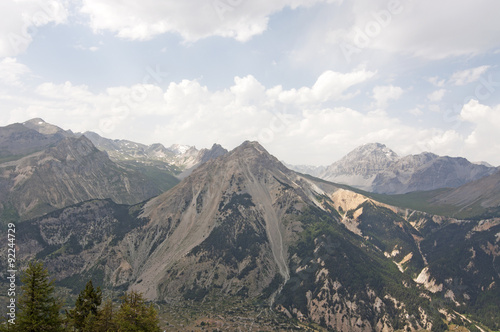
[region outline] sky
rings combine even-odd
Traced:
[[[0,0],[0,126],[37,118],[75,132],[94,131],[105,137],[130,140],[146,144],[159,143],[169,146],[175,143],[207,148],[217,142],[229,150],[248,140],[257,140],[273,155],[290,164],[329,165],[359,145],[375,142],[383,143],[400,155],[430,152],[500,165],[500,0],[439,0],[183,0]]]

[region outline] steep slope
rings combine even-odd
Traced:
[[[94,274],[107,288],[140,290],[150,299],[169,303],[211,301],[238,298],[264,303],[304,322],[314,322],[328,328],[346,331],[390,331],[400,328],[417,329],[440,325],[438,310],[430,305],[428,298],[432,295],[413,280],[428,263],[421,255],[419,244],[423,236],[410,222],[403,212],[345,188],[327,182],[306,177],[289,170],[257,143],[247,142],[227,154],[202,164],[173,189],[143,204],[131,207],[120,206],[108,201],[90,201],[26,222],[26,232],[18,244],[30,249],[22,252],[20,258],[37,257],[44,260],[52,271],[56,271],[61,285],[78,285]]]
[[[355,149],[340,160],[329,166],[319,177],[333,182],[347,184],[360,189],[377,193],[397,194],[451,187],[458,187],[464,184],[481,178],[490,175],[495,172],[495,168],[472,163],[463,158],[442,157],[434,154],[425,152],[418,155],[412,155],[401,157],[382,144],[374,143],[361,146]]]
[[[27,156],[17,160],[0,164],[0,196],[1,200],[0,213],[18,214],[22,218],[42,214],[52,210],[94,198],[110,198],[119,203],[133,204],[147,199],[159,194],[164,190],[162,181],[149,178],[143,174],[135,171],[120,168],[108,158],[107,154],[96,149],[85,136],[78,138],[70,137],[62,139],[55,146]]]
[[[452,205],[458,207],[460,212],[471,215],[471,216],[498,212],[500,209],[500,170],[497,170],[497,172],[491,175],[466,184],[455,189],[444,191],[434,196],[431,200],[431,204],[440,205]]]
[[[226,155],[200,166],[178,186],[171,191],[152,200],[145,207],[142,217],[150,219],[150,224],[172,227],[169,238],[162,245],[162,250],[152,254],[150,267],[144,267],[141,276],[142,281],[138,288],[155,297],[179,293],[180,288],[176,288],[178,273],[182,273],[191,278],[195,278],[201,268],[206,272],[199,276],[200,280],[193,279],[189,289],[199,289],[212,276],[216,274],[220,276],[219,284],[226,293],[236,293],[245,287],[252,296],[259,294],[278,272],[285,281],[289,275],[286,259],[287,255],[283,237],[284,227],[280,222],[289,206],[299,202],[300,195],[291,190],[288,194],[284,192],[287,185],[291,188],[292,184],[285,176],[291,173],[257,144],[246,142],[237,149]],[[160,284],[159,289],[148,288],[146,279],[151,280],[151,284]],[[240,277],[230,283],[225,279],[235,275]],[[256,274],[262,274],[257,283],[251,281]],[[171,225],[165,225],[165,220],[170,221]],[[211,264],[200,264],[208,260]]]

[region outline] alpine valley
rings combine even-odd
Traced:
[[[0,209],[3,228],[7,222],[16,222],[16,241],[19,266],[32,259],[42,260],[55,280],[60,292],[71,298],[90,279],[114,297],[128,290],[136,290],[158,305],[164,330],[253,331],[419,331],[423,330],[490,331],[500,330],[500,169],[491,166],[474,164],[462,158],[441,157],[428,153],[401,158],[380,143],[362,146],[331,166],[317,171],[322,179],[291,170],[270,154],[257,142],[246,141],[230,152],[215,143],[211,150],[177,145],[166,148],[160,144],[149,146],[124,140],[111,140],[89,132],[82,134],[62,130],[38,118],[0,128]],[[1,252],[1,269],[7,272],[5,253]]]

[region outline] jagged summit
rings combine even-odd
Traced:
[[[248,141],[245,141],[240,145],[232,150],[230,153],[240,153],[244,151],[248,152],[253,151],[251,152],[256,152],[259,154],[266,153],[264,154],[270,155],[267,151],[259,142],[255,141],[251,141],[247,140]]]
[[[343,159],[348,159],[352,160],[356,158],[364,157],[381,162],[392,161],[396,160],[400,157],[392,150],[385,145],[380,143],[369,143],[360,146],[356,148],[344,157]]]
[[[200,160],[199,163],[202,164],[208,161],[224,155],[229,152],[219,144],[214,143],[210,149],[202,149],[199,153],[198,159]]]
[[[286,173],[290,172],[278,159],[273,156],[257,141],[246,141],[229,152],[224,154],[222,158],[213,160],[224,165],[230,169],[234,166],[242,167],[248,169],[252,172],[260,173],[259,172],[274,170],[282,173]]]

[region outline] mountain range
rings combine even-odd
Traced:
[[[500,207],[499,172],[494,169],[476,180],[468,173],[459,187],[392,195],[369,192],[296,172],[288,168],[256,142],[246,142],[229,152],[216,145],[185,172],[182,180],[159,194],[141,192],[133,201],[124,201],[137,193],[132,190],[120,192],[125,176],[131,184],[134,174],[145,174],[125,165],[153,163],[152,157],[131,151],[149,151],[147,146],[132,147],[133,142],[118,141],[113,150],[135,159],[120,165],[118,154],[111,161],[107,152],[99,151],[85,135],[29,131],[15,125],[31,135],[49,135],[46,145],[26,148],[29,138],[13,139],[0,127],[1,146],[8,161],[0,163],[3,184],[2,195],[12,204],[32,200],[17,183],[32,181],[25,187],[51,203],[47,213],[23,213],[21,207],[14,205],[26,218],[16,219],[19,262],[41,259],[62,288],[77,291],[91,278],[95,284],[118,293],[136,289],[167,312],[180,307],[189,312],[202,305],[209,305],[211,319],[239,320],[235,310],[222,312],[225,303],[248,303],[255,313],[255,330],[278,330],[297,329],[350,331],[443,330],[459,325],[470,330],[499,330],[500,324],[498,317],[500,293]],[[357,165],[347,169],[374,172],[399,162],[399,158],[387,148],[378,145],[363,149],[380,168],[350,157]],[[259,325],[258,320],[265,309],[288,321],[286,327]],[[167,329],[183,331],[189,322],[170,322]],[[7,142],[25,147],[21,156]],[[466,219],[455,215],[460,210],[467,213]],[[149,178],[143,178],[134,187],[144,185]],[[99,191],[94,191],[96,181],[102,181]],[[158,171],[169,167],[151,164]],[[167,159],[161,159],[161,165],[171,165]],[[33,179],[47,178],[51,181],[37,182]],[[428,160],[444,158],[431,156]]]
[[[199,150],[194,147],[178,144],[174,144],[167,148],[159,143],[147,145],[126,140],[121,140],[117,139],[113,140],[102,137],[96,133],[88,131],[82,134],[90,139],[95,146],[102,151],[106,151],[111,159],[116,162],[136,162],[145,163],[168,169],[173,173],[177,174],[194,169],[199,165],[211,159],[229,152],[218,144],[213,144],[212,149],[203,149]]]
[[[65,131],[40,119],[36,118],[23,123],[19,123],[0,128],[0,215],[4,219],[14,220],[38,216],[56,209],[91,199],[100,199],[109,198],[118,203],[125,204],[132,204],[140,202],[164,192],[179,182],[178,177],[183,170],[187,170],[228,151],[216,144],[211,149],[203,149],[199,151],[192,147],[173,146],[169,151],[159,144],[149,146],[127,141],[106,139],[90,132],[81,134]]]
[[[290,166],[294,170],[316,176],[329,181],[345,184],[370,192],[390,194],[401,194],[418,191],[425,191],[449,187],[456,188],[468,182],[476,180],[495,173],[499,169],[483,163],[472,163],[463,158],[456,157],[440,156],[427,152],[416,155],[410,155],[401,157],[384,145],[379,143],[369,143],[356,148],[341,159],[326,167]]]

